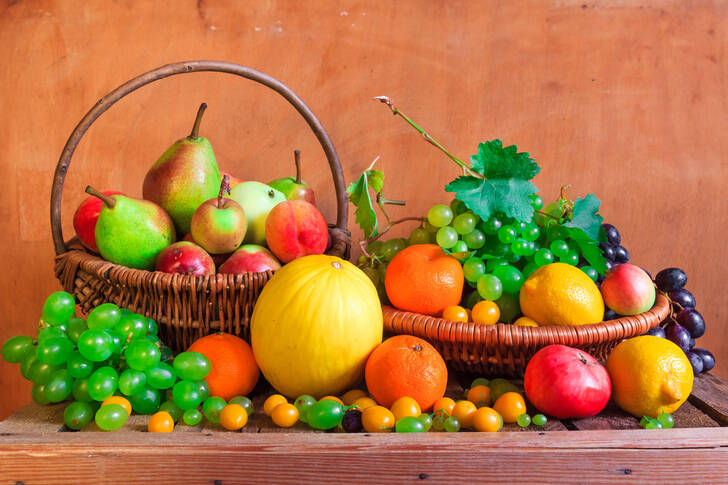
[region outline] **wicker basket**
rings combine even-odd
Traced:
[[[640,335],[655,327],[668,316],[670,305],[666,297],[658,293],[655,304],[651,310],[642,314],[589,325],[573,326],[524,327],[504,324],[486,325],[450,321],[426,315],[403,311],[387,306],[383,307],[384,329],[397,334],[411,334],[428,340],[439,350],[450,368],[463,372],[491,376],[522,377],[527,363],[540,348],[552,344],[561,344],[582,349],[600,360],[605,361],[611,349],[624,339]]]
[[[229,73],[263,84],[277,92],[289,101],[310,126],[324,150],[332,173],[337,201],[337,224],[329,226],[332,244],[327,254],[348,258],[352,238],[347,229],[347,202],[343,175],[337,154],[330,139],[318,119],[296,94],[281,82],[256,70],[235,64],[215,61],[191,61],[165,65],[134,78],[99,100],[78,124],[67,141],[56,168],[51,197],[51,227],[55,250],[55,273],[65,290],[75,295],[84,314],[102,302],[110,302],[155,319],[159,325],[161,338],[175,351],[185,350],[195,339],[217,330],[233,333],[249,339],[249,319],[260,291],[271,276],[271,272],[230,275],[217,274],[204,277],[137,270],[113,264],[86,250],[75,240],[64,242],[61,221],[61,201],[64,179],[76,146],[92,123],[122,97],[147,84],[177,74],[206,71]]]

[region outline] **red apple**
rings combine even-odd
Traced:
[[[267,217],[265,230],[267,245],[280,261],[286,263],[304,255],[323,254],[326,248],[328,240],[328,227],[322,214],[314,205],[302,200],[289,200],[278,204],[271,210]]]
[[[273,271],[279,269],[281,265],[274,255],[267,249],[261,246],[252,244],[242,246],[231,255],[219,269],[218,273],[223,274],[244,274],[250,272],[263,272],[269,270]]]
[[[601,291],[605,304],[616,313],[622,315],[636,315],[648,311],[654,304],[656,296],[655,286],[649,275],[640,267],[627,263],[617,265],[608,272],[601,286]]]
[[[214,263],[216,268],[220,268],[220,267],[228,258],[232,253],[231,251],[230,253],[220,254],[212,254],[208,253],[211,257]],[[187,233],[181,240],[186,241],[192,242],[200,246],[194,239],[191,233]]]
[[[97,253],[99,252],[95,239],[95,228],[102,207],[104,203],[101,199],[92,196],[83,200],[75,212],[73,219],[73,226],[82,244],[89,249]],[[123,192],[115,191],[103,191],[102,193],[107,196],[121,194]]]
[[[540,412],[561,419],[594,416],[604,409],[611,395],[611,381],[606,369],[592,356],[582,350],[562,345],[550,345],[538,351],[529,362],[526,368],[524,379],[524,387],[527,398]]]
[[[177,273],[200,276],[211,275],[215,273],[215,265],[211,257],[203,248],[192,242],[186,241],[180,241],[167,247],[161,251],[157,257],[155,266],[155,270],[167,273]]]

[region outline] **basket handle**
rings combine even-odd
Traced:
[[[274,90],[286,99],[300,113],[314,133],[325,152],[333,178],[337,201],[337,214],[336,227],[346,232],[348,218],[347,201],[343,174],[337,153],[329,137],[320,122],[307,105],[287,86],[273,77],[251,68],[228,62],[202,60],[167,64],[140,75],[118,87],[102,98],[94,105],[77,125],[66,142],[55,170],[51,196],[50,214],[52,235],[56,254],[59,255],[68,251],[63,236],[61,222],[61,203],[64,180],[73,154],[82,137],[96,119],[124,96],[147,84],[174,75],[195,72],[222,72],[237,75],[257,82]]]

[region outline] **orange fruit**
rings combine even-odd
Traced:
[[[371,398],[367,396],[356,399],[351,405],[358,407],[362,411],[368,408],[373,406],[377,406],[377,403]]]
[[[293,426],[299,420],[299,411],[293,404],[287,403],[283,403],[275,407],[271,415],[272,420],[277,426],[285,428]]]
[[[286,398],[279,394],[273,394],[267,398],[264,402],[264,413],[269,416],[271,416],[275,408],[279,405],[288,402]]]
[[[385,278],[385,287],[388,299],[395,307],[403,310],[436,316],[440,316],[446,307],[457,305],[461,299],[464,280],[462,267],[458,260],[448,254],[438,246],[433,244],[412,245],[398,252],[387,267]]]
[[[475,404],[469,401],[465,400],[457,401],[453,409],[451,415],[459,420],[462,428],[468,428],[472,426],[473,415],[477,410]]]
[[[368,397],[365,391],[358,389],[354,389],[348,391],[341,396],[341,399],[344,405],[348,406],[353,404],[357,400],[363,397]]]
[[[490,406],[490,388],[486,386],[482,385],[477,385],[468,390],[467,396],[467,400],[473,403],[478,407]]]
[[[209,359],[211,366],[210,372],[205,379],[208,383],[211,396],[218,396],[228,401],[232,398],[239,395],[245,396],[251,392],[257,383],[259,376],[259,369],[257,365],[250,345],[242,339],[234,335],[223,333],[216,333],[201,338],[195,341],[188,350],[201,353]]]
[[[151,416],[148,422],[148,432],[172,432],[174,428],[174,420],[168,412],[164,411],[159,411]]]
[[[111,396],[102,402],[101,405],[102,406],[109,404],[118,404],[125,408],[129,416],[131,415],[132,409],[130,402],[125,398],[121,396]]]
[[[499,397],[493,405],[493,409],[501,415],[505,423],[513,423],[517,421],[518,416],[527,412],[526,405],[523,397],[519,393],[513,392],[506,392]]]
[[[238,430],[245,426],[248,420],[248,415],[246,410],[240,404],[227,404],[220,412],[220,423],[225,429],[233,431]]]
[[[435,401],[433,405],[432,410],[435,412],[443,410],[448,414],[448,416],[452,414],[452,411],[455,405],[456,404],[454,400],[448,397],[443,397]]]
[[[456,306],[449,306],[444,309],[442,313],[442,318],[446,320],[457,322],[468,322],[469,319],[468,314],[466,309],[460,306],[454,305]]]
[[[343,401],[339,398],[335,396],[325,396],[320,399],[321,400],[332,400],[337,402],[340,404],[344,405]]]
[[[398,420],[406,416],[417,417],[422,413],[419,405],[416,400],[407,396],[403,396],[395,401],[390,408],[396,420]]]
[[[375,406],[369,407],[362,412],[361,418],[363,427],[367,432],[374,433],[382,433],[391,432],[395,425],[395,418],[392,412],[384,406]]]
[[[420,338],[408,335],[398,335],[385,340],[373,350],[366,363],[365,376],[367,387],[372,397],[381,405],[389,408],[399,397],[408,396],[414,399],[423,411],[431,408],[434,402],[443,396],[446,389],[448,374],[446,365],[442,357],[432,345]]]
[[[477,303],[476,303],[472,310],[473,322],[478,324],[493,325],[497,323],[500,317],[500,310],[495,302],[487,300],[483,300]]]
[[[488,407],[482,407],[472,414],[472,426],[476,431],[485,432],[497,432],[501,430],[503,426],[503,420],[499,413],[492,408]]]
[[[513,323],[513,324],[517,326],[524,326],[537,327],[539,326],[537,322],[532,319],[528,317],[523,316],[519,318]]]

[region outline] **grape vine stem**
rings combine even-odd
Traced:
[[[368,239],[363,240],[359,242],[362,252],[367,258],[371,259],[373,256],[369,254],[366,250],[366,246],[371,243],[377,240],[394,226],[401,223],[411,221],[418,221],[422,222],[426,219],[423,217],[415,217],[411,216],[395,220],[388,219],[388,223],[386,227],[380,232]]]

